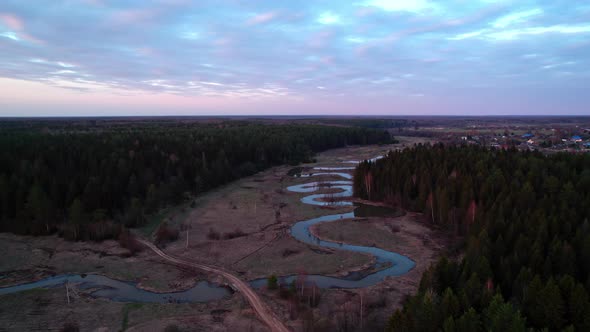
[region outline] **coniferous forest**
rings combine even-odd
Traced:
[[[238,121],[229,121],[208,123],[152,122],[126,124],[64,123],[55,121],[46,123],[5,123],[0,133],[0,232],[40,235],[57,232],[69,239],[102,239],[116,237],[122,226],[133,227],[142,225],[148,215],[167,205],[181,202],[188,197],[278,164],[295,164],[311,160],[315,152],[352,144],[371,144],[390,141],[388,132],[361,128],[309,125],[285,125]]]
[[[406,301],[403,308],[393,314],[388,327],[390,331],[522,331],[530,329],[556,331],[590,331],[590,183],[590,154],[556,154],[547,156],[534,152],[521,152],[514,150],[490,150],[478,147],[433,145],[392,152],[381,160],[360,164],[356,171],[354,185],[355,195],[367,199],[387,202],[410,210],[423,212],[426,221],[456,235],[458,252],[449,258],[443,258],[423,275],[418,293]]]

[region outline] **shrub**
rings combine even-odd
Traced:
[[[156,233],[155,240],[156,244],[163,245],[167,244],[167,243],[175,241],[179,237],[179,233],[178,230],[174,229],[169,226],[167,222],[165,222],[161,224]]]
[[[208,233],[207,235],[208,239],[213,240],[219,240],[221,238],[220,233],[216,231],[212,228],[210,228]]]
[[[66,322],[60,331],[61,332],[76,332],[80,331],[78,324],[73,322]]]
[[[287,248],[282,251],[282,257],[287,257],[294,254],[299,253],[299,251],[298,250],[294,250]]]
[[[225,239],[231,239],[241,237],[247,235],[241,229],[237,228],[232,232],[226,233],[225,233],[223,237]]]
[[[122,231],[122,226],[111,221],[99,221],[91,223],[87,226],[85,237],[90,240],[96,241],[100,241],[108,239],[117,239]]]
[[[164,330],[164,332],[181,332],[181,330],[177,325],[171,324],[172,325],[168,325]]]
[[[401,231],[401,229],[399,225],[391,225],[390,228],[392,233],[397,233]]]
[[[275,275],[271,275],[268,279],[267,281],[267,285],[268,289],[273,290],[277,289],[278,287],[278,279]]]
[[[283,299],[287,299],[291,297],[293,295],[288,287],[281,285],[279,287],[279,296]]]
[[[118,236],[118,241],[121,246],[122,247],[128,250],[129,250],[130,254],[133,255],[138,252],[141,251],[141,245],[130,231],[126,229],[125,229],[120,232],[119,238]]]

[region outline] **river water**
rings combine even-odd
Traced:
[[[320,275],[306,275],[307,282],[312,282],[321,288],[358,288],[371,286],[390,276],[399,276],[405,274],[415,266],[415,262],[403,255],[378,248],[345,244],[322,240],[312,235],[309,229],[313,225],[325,222],[336,222],[357,217],[381,216],[390,213],[395,216],[395,211],[380,207],[365,206],[358,207],[352,212],[348,213],[327,215],[298,222],[292,226],[290,232],[293,237],[302,242],[312,245],[369,254],[376,256],[376,261],[373,267],[377,272],[368,274],[356,273],[351,273],[345,277],[331,277]],[[338,189],[339,192],[328,194],[312,194],[301,198],[301,203],[319,206],[353,206],[351,201],[339,201],[338,198],[352,197],[352,182],[348,180],[339,181],[318,181],[287,187],[288,191],[300,193],[312,193],[325,188]],[[312,173],[308,175],[315,176],[325,175],[340,176],[350,180],[349,173],[344,176],[339,172],[324,172],[328,170],[343,170],[349,168],[339,167],[317,167],[313,170],[323,171],[319,173]],[[281,283],[291,283],[297,276],[293,275],[279,278]],[[267,279],[259,279],[251,282],[254,287],[262,287]],[[305,174],[299,176],[305,178]],[[348,161],[351,163],[356,161]]]
[[[97,298],[106,298],[114,301],[123,302],[160,303],[176,302],[180,303],[197,302],[206,302],[223,298],[231,295],[231,291],[227,288],[215,285],[205,281],[198,282],[195,286],[187,290],[178,292],[160,293],[152,292],[138,288],[136,283],[117,280],[101,275],[91,274],[86,275],[74,274],[68,275],[60,275],[44,279],[36,282],[17,285],[16,286],[0,288],[0,295],[20,292],[37,288],[52,288],[63,287],[66,282],[76,285],[76,289],[88,290],[91,296]]]

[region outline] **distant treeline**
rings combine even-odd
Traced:
[[[182,202],[187,196],[199,193],[241,177],[250,175],[274,165],[309,161],[315,152],[352,144],[370,144],[390,141],[390,136],[386,132],[367,129],[304,125],[267,125],[244,122],[210,123],[148,123],[123,126],[110,124],[97,126],[91,124],[70,126],[61,121],[57,126],[50,123],[43,125],[37,123],[28,128],[26,123],[0,132],[0,231],[39,235],[58,232],[70,239],[101,239],[116,236],[122,225],[132,227],[143,225],[148,215],[167,205]]]
[[[321,123],[330,124],[334,124],[348,126],[353,126],[365,128],[381,129],[400,128],[413,127],[417,126],[417,122],[412,120],[404,119],[389,119],[367,118],[346,118],[342,119],[334,118],[327,118],[319,120]]]
[[[374,163],[362,163],[355,172],[354,193],[363,198],[397,204],[411,210],[422,211],[431,223],[460,235],[466,241],[459,260],[442,259],[423,275],[418,294],[412,297],[391,318],[388,329],[392,331],[524,331],[528,328],[553,331],[590,331],[590,221],[590,154],[559,154],[548,156],[532,152],[489,150],[480,147],[422,146],[391,153],[385,158]]]

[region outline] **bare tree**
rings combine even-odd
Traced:
[[[360,331],[363,331],[363,320],[364,314],[363,316],[364,311],[363,300],[365,295],[365,291],[363,290],[361,290],[359,294],[360,300],[359,312],[360,320]]]
[[[307,272],[306,274],[305,270],[301,269],[297,276],[296,281],[296,286],[300,293],[300,297],[303,298],[306,284],[307,280]]]

